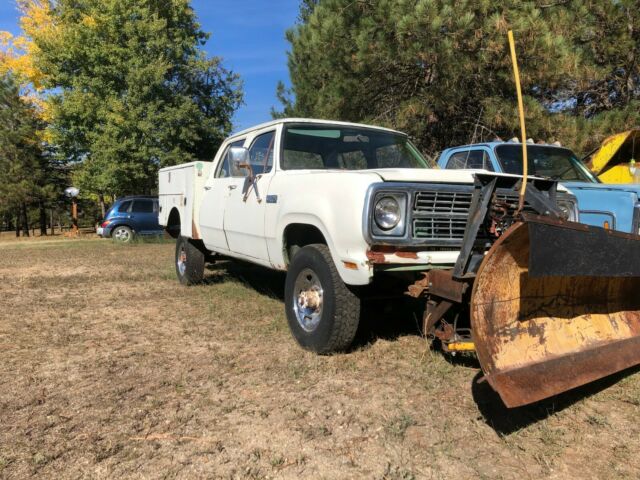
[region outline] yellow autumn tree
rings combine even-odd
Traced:
[[[42,95],[46,87],[46,76],[37,65],[37,58],[39,49],[34,39],[54,41],[59,33],[53,19],[51,2],[47,0],[15,0],[21,15],[19,23],[23,34],[16,36],[6,31],[0,31],[0,75],[11,74],[20,85],[25,97],[39,108],[46,117],[46,102]]]

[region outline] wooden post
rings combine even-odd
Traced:
[[[76,236],[79,234],[78,225],[77,199],[75,197],[73,198],[72,199],[72,235]]]

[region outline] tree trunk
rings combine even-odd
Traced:
[[[50,209],[50,222],[51,234],[52,236],[55,235],[54,222],[54,208]]]
[[[47,224],[46,211],[44,201],[40,200],[39,203],[39,213],[40,235],[42,236],[46,236],[47,234]]]
[[[21,223],[20,218],[21,214],[19,208],[18,211],[15,216],[16,218],[15,225],[15,229],[16,237],[19,237],[20,235],[20,225]]]
[[[106,215],[105,200],[104,195],[101,193],[100,193],[98,199],[99,197],[99,202],[101,210],[101,219],[104,219]]]
[[[22,226],[23,236],[29,237],[30,236],[28,219],[27,207],[26,203],[22,203],[21,208],[22,212]]]

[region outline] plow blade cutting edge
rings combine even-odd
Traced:
[[[526,216],[524,221],[515,224],[497,240],[483,260],[474,283],[471,301],[471,323],[476,352],[486,378],[509,408],[531,403],[588,383],[640,363],[640,237],[536,216]]]

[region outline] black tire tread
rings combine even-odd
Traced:
[[[314,249],[323,259],[329,268],[332,284],[334,290],[335,298],[334,327],[331,332],[331,336],[323,347],[312,349],[319,354],[329,354],[344,351],[351,345],[356,335],[359,323],[360,317],[361,302],[359,298],[343,281],[339,274],[327,245],[323,244],[311,244],[304,247],[300,251],[307,249]]]
[[[204,252],[194,244],[193,240],[182,236],[181,236],[176,240],[175,263],[176,273],[181,284],[188,286],[199,284],[204,280],[205,256]],[[180,249],[184,244],[187,256],[186,268],[184,276],[181,276],[177,266],[177,260]]]

